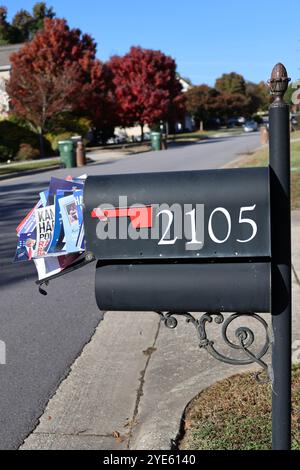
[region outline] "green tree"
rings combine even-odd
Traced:
[[[55,17],[55,13],[52,7],[47,7],[45,2],[38,2],[33,7],[32,13],[29,12],[23,9],[19,10],[14,16],[11,24],[7,20],[7,8],[3,6],[0,9],[0,44],[13,44],[20,43],[32,40],[37,31],[43,29],[44,25],[44,20],[47,18],[53,19]]]
[[[44,25],[44,19],[47,18],[52,19],[55,17],[55,13],[52,7],[48,8],[44,2],[37,2],[33,7],[33,20],[31,28],[31,34],[33,35],[39,30],[43,29]]]
[[[0,45],[11,44],[16,43],[18,40],[17,36],[17,32],[7,20],[7,8],[4,6],[0,6]]]
[[[23,9],[22,9],[16,13],[12,21],[12,25],[14,29],[18,31],[18,35],[19,39],[18,42],[24,42],[31,38],[31,30],[33,22],[33,18],[31,14],[27,11]]]
[[[293,103],[292,102],[292,96],[295,90],[294,85],[293,83],[290,83],[286,92],[284,96],[285,101],[289,104]]]
[[[295,108],[294,111],[299,107],[300,92],[296,91],[300,89],[300,80],[296,80],[295,82],[290,83],[286,92],[284,98],[287,103]]]
[[[202,131],[206,121],[215,116],[216,110],[216,101],[219,93],[216,89],[204,84],[203,85],[195,86],[191,87],[185,94],[186,100],[186,108],[188,112],[194,119],[199,126]]]
[[[238,94],[245,95],[246,93],[246,84],[245,80],[243,76],[234,72],[230,72],[232,73],[224,73],[221,77],[217,79],[215,83],[215,87],[219,92],[223,92],[231,94]]]
[[[249,113],[252,114],[256,113],[258,111],[267,111],[270,103],[270,95],[268,85],[262,81],[257,84],[250,82],[246,82],[246,94],[249,99]]]

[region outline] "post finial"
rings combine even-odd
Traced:
[[[274,102],[282,102],[285,93],[288,87],[288,83],[292,80],[288,76],[287,71],[285,67],[282,63],[277,63],[272,70],[271,79],[267,81],[271,92],[271,94],[275,96]]]

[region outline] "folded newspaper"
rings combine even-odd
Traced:
[[[51,178],[49,188],[39,194],[39,200],[35,206],[17,227],[18,242],[14,262],[34,261],[38,274],[39,281],[45,281],[49,278],[59,274],[77,264],[84,257],[85,247],[83,217],[83,191],[86,175],[75,178],[69,177],[65,179]]]

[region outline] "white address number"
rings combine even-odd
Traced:
[[[208,233],[210,238],[214,243],[221,244],[225,243],[230,238],[232,230],[232,219],[228,210],[222,207],[215,208],[209,217],[208,226]],[[238,224],[248,224],[251,228],[251,235],[246,239],[236,239],[237,242],[242,243],[247,243],[251,241],[256,237],[258,229],[256,222],[252,219],[243,215],[247,212],[255,211],[256,205],[243,207],[240,208]],[[174,215],[172,211],[166,209],[161,211],[157,215],[157,217],[164,214],[169,218],[162,237],[158,243],[160,245],[174,245],[178,239],[178,236],[172,239],[168,239],[168,235],[174,221]],[[218,213],[223,214],[224,217],[227,223],[227,232],[225,237],[221,239],[216,236],[213,226],[213,222],[214,216]],[[194,209],[184,215],[189,216],[191,227],[190,226],[191,240],[187,245],[192,244],[196,246],[203,246],[204,240],[197,240],[196,214],[196,210]]]

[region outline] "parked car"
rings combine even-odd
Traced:
[[[143,136],[143,139],[144,141],[148,141],[151,140],[151,133],[149,132],[145,132]],[[135,137],[135,141],[137,142],[141,142],[142,140],[142,136],[140,135],[139,135]]]
[[[123,135],[116,135],[115,138],[115,143],[118,144],[122,144],[127,142],[127,138]]]
[[[256,121],[252,120],[246,122],[243,127],[245,132],[252,132],[257,131],[258,127],[258,125]]]
[[[241,126],[245,124],[246,122],[246,118],[242,116],[239,116],[237,120],[239,125]]]
[[[125,136],[121,135],[114,135],[114,136],[110,138],[107,140],[107,144],[122,144],[127,142],[127,140]]]
[[[238,119],[236,118],[230,118],[229,120],[228,118],[227,124],[227,128],[230,128],[237,127],[239,123],[238,124]]]
[[[239,117],[237,117],[229,118],[227,122],[227,128],[240,127],[245,124],[246,120],[246,118],[241,116]]]

